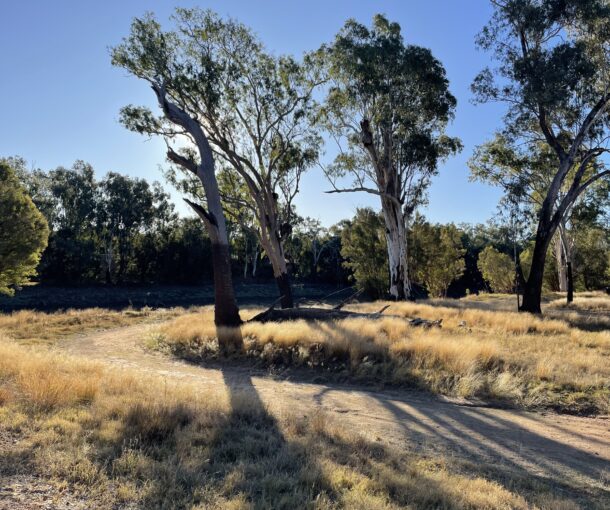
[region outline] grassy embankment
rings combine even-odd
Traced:
[[[440,306],[452,303],[440,301],[430,304],[392,303],[386,314],[399,316],[375,320],[349,319],[332,323],[298,321],[278,324],[246,323],[241,329],[246,348],[245,356],[263,365],[316,367],[335,378],[361,379],[399,385],[413,385],[439,394],[493,400],[529,408],[541,407],[576,413],[609,414],[610,407],[610,327],[610,297],[599,293],[592,296],[578,296],[572,306],[566,308],[560,301],[552,302],[546,310],[554,318],[541,318],[515,312],[483,310],[470,307],[467,299],[456,307]],[[210,308],[182,315],[161,328],[157,343],[179,357],[196,360],[216,357],[218,352],[216,334]],[[403,317],[420,317],[428,319],[443,319],[443,329],[425,329],[410,327]],[[370,312],[378,310],[384,303],[352,305],[349,309]],[[260,310],[245,310],[242,315],[246,318]]]

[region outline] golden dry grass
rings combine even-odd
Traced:
[[[0,434],[9,434],[21,440],[0,456],[0,476],[40,475],[81,494],[91,508],[186,508],[191,509],[310,508],[314,509],[475,508],[578,508],[567,495],[555,496],[551,484],[439,457],[427,458],[402,450],[391,451],[379,443],[372,443],[327,420],[324,415],[273,417],[253,394],[240,394],[228,387],[227,391],[195,389],[182,382],[170,384],[132,372],[118,372],[78,359],[20,345],[0,337]]]
[[[582,311],[601,312],[606,312],[610,313],[610,295],[602,292],[592,292],[588,293],[580,293],[574,297],[573,303],[567,304],[565,296],[554,300],[549,303],[549,307],[552,308],[569,309]]]
[[[139,310],[125,310],[119,311],[97,308],[90,308],[81,310],[70,310],[50,313],[27,310],[18,311],[6,314],[0,314],[0,331],[9,337],[24,343],[49,343],[59,338],[78,333],[99,329],[106,329],[130,325],[138,322],[160,320],[169,318],[184,312],[182,308],[153,310],[149,308],[143,308]]]
[[[570,412],[610,413],[610,331],[587,331],[574,327],[566,320],[540,318],[527,314],[466,308],[453,308],[417,303],[392,303],[387,313],[396,316],[372,320],[356,318],[327,323],[298,321],[281,323],[246,323],[241,329],[246,347],[246,355],[265,363],[313,366],[346,376],[372,378],[385,382],[416,385],[442,394],[505,400],[526,407],[551,407]],[[218,346],[210,308],[179,317],[162,328],[159,340],[177,355],[193,358],[216,356]],[[405,317],[420,317],[433,320],[443,318],[443,329],[422,329],[409,326]],[[351,310],[370,312],[378,310],[384,303],[352,305]],[[605,318],[579,318],[592,324]],[[242,315],[253,314],[259,310],[250,310]]]

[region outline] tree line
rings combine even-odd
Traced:
[[[160,184],[111,172],[97,180],[92,166],[79,160],[69,168],[60,167],[49,171],[28,168],[24,158],[13,157],[2,160],[13,175],[12,188],[32,203],[38,211],[22,218],[33,223],[34,244],[45,245],[36,258],[16,256],[16,260],[26,259],[29,270],[21,276],[24,282],[32,277],[37,266],[36,281],[50,285],[200,284],[212,280],[211,244],[198,218],[179,218],[169,197]],[[525,271],[529,271],[533,245],[526,239],[515,245],[514,231],[501,217],[484,225],[432,224],[417,212],[408,231],[410,284],[416,297],[457,297],[480,292],[515,292],[515,247]],[[299,282],[344,286],[354,285],[371,299],[388,297],[389,268],[383,215],[370,208],[361,208],[353,216],[327,228],[317,220],[301,216],[293,209],[292,229],[284,244],[285,260],[290,275]],[[573,215],[571,228],[563,233],[570,242],[577,291],[602,288],[610,276],[608,229],[603,222],[609,219],[599,207],[599,199],[581,203]],[[247,281],[266,282],[273,278],[273,267],[251,224],[232,220],[230,215],[227,224],[233,277]],[[563,251],[554,249],[545,266],[544,287],[548,290],[563,291]],[[24,224],[20,223],[10,230],[14,239],[16,230],[23,231]],[[7,208],[11,201],[6,198],[3,203]],[[557,234],[555,244],[562,243]]]
[[[443,266],[416,260],[417,245],[409,245],[416,228],[418,208],[426,202],[426,193],[439,164],[463,148],[459,139],[446,134],[457,107],[443,64],[428,49],[405,43],[399,24],[377,14],[370,27],[349,19],[331,42],[299,58],[271,54],[247,26],[203,9],[177,9],[166,30],[152,14],[134,19],[129,35],[111,50],[112,64],[149,83],[158,102],[159,112],[130,104],[121,110],[121,122],[129,129],[148,136],[161,136],[167,145],[168,177],[203,222],[209,239],[216,295],[216,322],[227,325],[241,322],[233,291],[230,222],[249,232],[269,261],[284,307],[293,307],[288,250],[298,220],[293,205],[303,173],[319,162],[326,143],[336,143],[339,155],[324,168],[330,193],[368,193],[378,196],[382,215],[385,262],[389,276],[388,293],[395,299],[416,298],[418,280],[435,293],[446,292],[448,273],[458,273],[461,263],[452,256],[443,259],[443,246],[456,246],[459,235],[448,226],[430,229],[430,250],[436,249]],[[606,165],[609,138],[610,6],[602,0],[492,0],[494,13],[475,43],[490,54],[494,64],[475,77],[471,88],[476,102],[502,102],[507,106],[502,126],[491,141],[479,145],[469,163],[473,178],[501,186],[505,192],[503,205],[510,224],[515,285],[523,291],[522,311],[539,312],[549,248],[554,244],[562,285],[572,285],[579,209],[588,201],[607,208],[609,170]],[[508,266],[505,259],[487,251],[488,262]],[[119,258],[117,272],[127,270]],[[599,224],[599,213],[587,220]],[[596,244],[608,243],[603,233]]]

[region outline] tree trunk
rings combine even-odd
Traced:
[[[265,220],[261,222],[261,243],[271,263],[281,299],[281,308],[292,308],[294,305],[291,288],[290,278],[288,272],[285,256],[279,233],[270,223],[268,215],[265,215]]]
[[[256,276],[257,266],[259,254],[259,247],[257,243],[255,250],[252,262],[252,270],[251,274],[254,279]]]
[[[572,276],[572,264],[573,263],[568,260],[567,265],[566,263],[568,270],[567,269],[568,291],[568,303],[570,303],[575,300],[574,299],[574,280]]]
[[[231,268],[228,244],[217,243],[212,243],[212,256],[214,279],[215,303],[215,324],[218,326],[239,326],[241,322],[232,284]]]
[[[286,272],[275,277],[275,279],[281,299],[280,304],[283,309],[292,308],[293,306],[293,298],[289,275]]]
[[[539,314],[541,311],[541,300],[544,270],[547,251],[554,232],[551,227],[539,226],[536,239],[529,276],[525,284],[523,296],[523,301],[519,311]]]
[[[244,260],[244,266],[243,275],[244,281],[247,277],[248,267],[248,246],[247,237],[245,240]]]
[[[240,350],[244,347],[241,335],[223,335],[220,327],[236,327],[242,323],[233,288],[227,229],[216,177],[214,155],[208,140],[200,124],[177,105],[168,100],[164,86],[152,84],[160,106],[169,121],[181,126],[191,135],[197,146],[200,158],[199,164],[188,158],[177,153],[170,147],[167,154],[168,159],[197,175],[204,189],[208,210],[202,206],[186,200],[203,221],[211,241],[215,294],[215,323],[217,327],[219,346],[222,352],[233,350]]]
[[[406,228],[401,209],[394,201],[386,198],[382,198],[382,207],[386,228],[386,236],[390,277],[390,295],[397,300],[404,300],[410,297],[411,289],[408,277],[407,256],[407,243]]]
[[[104,255],[105,273],[105,280],[107,285],[112,285],[112,266],[113,258],[112,247],[111,243],[107,243]]]
[[[568,280],[566,268],[566,262],[564,254],[564,249],[562,243],[561,235],[559,234],[555,239],[553,247],[556,261],[558,278],[559,288],[559,292],[566,292],[568,287]]]

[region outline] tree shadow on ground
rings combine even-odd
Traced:
[[[564,441],[552,439],[526,428],[519,423],[502,417],[502,413],[481,407],[472,407],[443,403],[437,397],[424,392],[417,392],[402,400],[398,391],[380,393],[353,382],[349,384],[335,383],[318,385],[320,391],[312,397],[320,409],[342,406],[325,405],[325,396],[337,390],[361,393],[391,414],[402,429],[403,438],[411,445],[424,445],[429,448],[419,448],[419,453],[426,455],[437,454],[450,457],[469,466],[464,470],[468,476],[479,476],[498,483],[509,491],[514,491],[515,487],[529,494],[558,492],[564,497],[578,504],[603,497],[604,462],[598,457],[571,445],[569,432],[563,434]],[[276,450],[289,451],[290,462],[304,463],[310,473],[320,468],[308,455],[309,447],[295,455],[295,443],[283,436],[274,420],[266,410],[252,381],[251,371],[237,371],[230,361],[214,365],[221,370],[231,398],[232,417],[222,444],[240,444],[244,427],[242,412],[244,400],[252,404],[250,411],[258,414],[261,423],[267,422]],[[247,432],[247,443],[260,444],[257,428]],[[291,379],[296,382],[312,382],[311,374],[298,378],[299,372],[293,372]],[[527,413],[511,411],[523,421],[527,421]],[[318,491],[329,491],[325,483],[318,482]],[[248,449],[243,445],[238,448],[248,460]],[[342,329],[337,323],[318,327]],[[381,351],[377,356],[389,358],[389,353]],[[245,492],[250,495],[259,481]],[[244,457],[234,457],[242,463]],[[294,473],[281,476],[294,477]],[[344,336],[348,331],[339,331]],[[292,449],[284,450],[288,444]]]
[[[138,508],[210,508],[292,509],[297,508],[394,508],[414,504],[420,507],[462,508],[455,500],[456,492],[429,473],[418,468],[414,459],[407,455],[394,455],[385,447],[328,423],[322,413],[312,415],[272,414],[261,398],[250,373],[246,371],[233,369],[229,359],[226,364],[221,370],[227,393],[228,410],[203,418],[194,415],[184,406],[174,405],[163,411],[159,420],[159,409],[142,407],[126,417],[123,433],[115,442],[112,457],[100,457],[98,461],[118,482],[123,476],[132,480],[136,472],[145,490]],[[132,460],[127,471],[121,471],[122,459],[135,455],[139,458],[140,469],[134,469]],[[171,425],[163,429],[164,422]]]
[[[409,443],[456,458],[465,460],[471,473],[494,481],[509,489],[525,495],[544,490],[557,493],[576,504],[586,506],[592,501],[604,502],[600,507],[610,503],[610,496],[603,482],[608,467],[600,457],[564,442],[549,438],[525,428],[514,420],[500,416],[497,410],[448,404],[434,405],[424,402],[403,402],[373,395],[376,401],[392,415],[400,425],[404,437]]]

